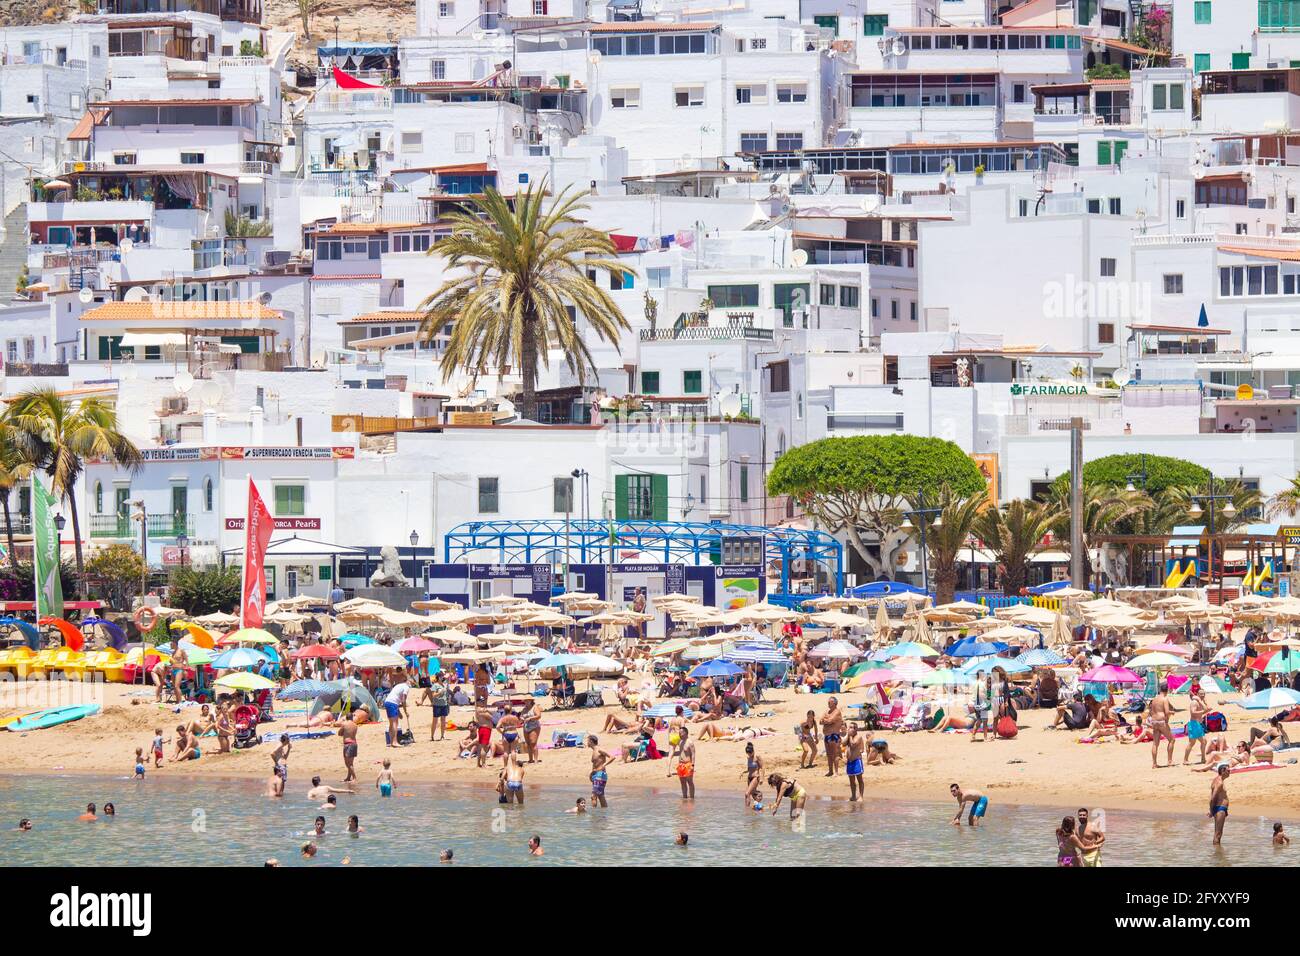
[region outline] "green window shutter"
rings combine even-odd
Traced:
[[[690,395],[697,394],[701,394],[703,390],[702,383],[702,372],[697,370],[683,372],[683,394]]]
[[[1111,154],[1112,150],[1112,146],[1110,141],[1100,140],[1097,145],[1097,165],[1102,166],[1108,166],[1112,164]]]
[[[1184,108],[1184,88],[1179,84],[1171,84],[1169,87],[1169,109],[1180,110]]]
[[[1167,107],[1167,88],[1165,84],[1154,84],[1152,88],[1153,96],[1153,110],[1165,110]]]
[[[884,15],[868,15],[863,17],[864,31],[864,35],[869,36],[881,36],[888,25],[888,14]]]
[[[838,16],[830,15],[819,15],[813,17],[814,22],[817,26],[831,29],[834,35],[838,35]]]
[[[1194,22],[1197,24],[1210,24],[1212,20],[1212,3],[1208,0],[1198,0],[1194,5]]]
[[[652,512],[653,520],[664,521],[668,519],[668,479],[666,475],[652,475]]]
[[[740,478],[740,503],[747,503],[749,499],[749,465],[742,465],[740,468],[739,480]]]
[[[1194,55],[1194,73],[1200,74],[1211,69],[1211,55],[1207,53],[1198,53]]]
[[[1232,54],[1232,61],[1231,65],[1233,70],[1245,70],[1250,68],[1250,60],[1251,54],[1248,52],[1236,52]]]
[[[615,518],[620,521],[628,520],[629,475],[615,475],[616,484],[615,491]]]
[[[1117,140],[1114,145],[1114,161],[1115,165],[1119,165],[1127,149],[1128,144],[1128,140]]]

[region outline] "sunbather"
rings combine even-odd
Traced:
[[[928,730],[932,733],[945,731],[949,729],[960,730],[968,730],[973,726],[974,722],[973,718],[951,714],[945,714],[943,718],[933,727]]]

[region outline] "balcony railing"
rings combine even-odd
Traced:
[[[89,533],[91,538],[110,538],[133,539],[139,534],[139,522],[126,515],[89,515]],[[158,538],[174,538],[183,533],[187,536],[193,536],[193,520],[187,515],[149,514],[146,519],[149,537]]]
[[[772,341],[774,333],[772,329],[741,325],[730,325],[726,326],[691,326],[642,329],[639,334],[640,341],[709,340],[732,340],[739,339],[765,341]]]

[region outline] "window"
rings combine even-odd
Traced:
[[[1183,285],[1183,274],[1164,274],[1163,279],[1164,295],[1180,295],[1184,292]]]
[[[650,395],[658,394],[660,389],[660,373],[657,371],[641,371],[641,394]]]
[[[1234,70],[1245,70],[1250,69],[1250,64],[1251,54],[1248,52],[1233,52],[1231,60],[1231,68]]]
[[[776,132],[776,149],[779,151],[795,151],[802,150],[804,143],[803,134],[800,132]]]
[[[857,309],[860,305],[860,289],[856,286],[844,285],[840,287],[839,304],[841,308],[848,308]]]
[[[790,388],[789,360],[769,363],[770,375],[769,391],[773,393],[788,393]]]
[[[1172,110],[1182,111],[1184,103],[1184,92],[1182,84],[1172,83],[1170,84],[1153,84],[1153,110],[1158,111]]]
[[[402,131],[401,136],[401,152],[419,152],[422,148],[422,131]]]
[[[741,503],[747,503],[749,499],[749,465],[743,463],[739,468],[739,483],[740,489],[739,498]]]
[[[1113,258],[1101,258],[1099,271],[1101,277],[1108,278],[1115,277],[1116,273],[1116,267],[1117,261]]]
[[[113,165],[135,165],[137,161],[137,154],[134,152],[113,152]]]
[[[1021,104],[1026,102],[1026,84],[1022,83],[1015,83],[1013,86],[1013,103]]]
[[[94,490],[95,514],[104,514],[104,498],[102,482],[96,482]]]
[[[1128,140],[1099,140],[1097,144],[1097,166],[1119,165],[1128,146]]]
[[[890,303],[890,320],[898,320],[899,316],[899,300],[893,298]]]
[[[918,307],[917,302],[913,301],[909,303],[909,315],[910,321],[914,323],[918,321]]]
[[[735,90],[736,104],[741,105],[754,105],[767,104],[767,84],[745,84],[736,86]],[[766,140],[766,135],[764,134],[764,145]]]
[[[558,514],[567,514],[573,511],[573,502],[574,479],[570,476],[553,478],[553,511]]]
[[[475,134],[472,132],[457,132],[455,136],[454,147],[456,153],[470,153],[474,152],[475,144]]]
[[[123,517],[127,516],[129,512],[130,492],[129,486],[120,486],[114,488],[115,508],[115,514]]]
[[[870,314],[872,318],[879,318],[879,301],[878,297],[872,297],[870,300]]]
[[[704,34],[670,34],[658,36],[658,52],[662,55],[677,54],[706,53],[706,39]],[[646,39],[653,40],[653,37],[629,37],[628,40]]]
[[[838,16],[832,15],[817,15],[812,18],[816,26],[830,29],[834,35],[838,35]]]
[[[1121,215],[1121,198],[1113,197],[1108,199],[1108,210],[1111,215]]]
[[[303,516],[305,512],[305,485],[280,484],[274,486],[274,507],[276,516]]]
[[[444,80],[446,77],[446,60],[433,60],[431,63],[431,78],[434,80]]]
[[[453,2],[439,2],[438,7],[438,18],[445,18],[453,17],[455,14],[455,6]]]
[[[711,285],[707,287],[707,295],[712,301],[715,308],[756,308],[759,303],[759,286],[756,284],[748,285]]]
[[[671,280],[671,267],[652,267],[646,269],[646,276],[648,288],[666,288]]]
[[[633,474],[628,475],[616,475],[615,503],[616,519],[621,520],[667,520],[667,475]]]
[[[776,97],[778,103],[802,103],[807,102],[808,88],[806,83],[778,83],[776,87]]]
[[[740,142],[739,151],[742,153],[748,153],[765,152],[768,148],[768,134],[765,132],[742,132],[740,135]]]
[[[881,14],[879,15],[867,15],[863,17],[864,33],[865,36],[879,36],[883,35],[889,19],[887,14]]]
[[[533,0],[532,6],[533,16],[542,17],[548,15],[548,0]]]
[[[702,372],[699,370],[685,370],[683,373],[683,395],[690,395],[703,394],[703,389]]]
[[[1196,53],[1194,56],[1194,73],[1199,74],[1211,70],[1211,55],[1207,53]]]
[[[819,304],[825,306],[834,306],[836,301],[836,296],[837,288],[834,284],[824,283],[819,286]]]
[[[1114,344],[1115,340],[1115,325],[1112,323],[1098,323],[1097,332],[1097,340],[1099,344]]]
[[[205,512],[212,512],[214,509],[214,481],[209,477],[204,479],[203,490],[203,508]]]
[[[611,87],[609,92],[611,109],[631,109],[640,107],[640,86],[630,86],[628,87]]]
[[[478,510],[480,514],[495,514],[499,512],[499,479],[495,477],[478,477]]]
[[[1186,218],[1186,201],[1181,199],[1176,201],[1176,219],[1182,219]]]
[[[180,154],[180,163],[184,165],[202,165],[205,161],[205,154],[201,152],[186,152],[182,151]]]
[[[679,107],[702,107],[704,103],[704,86],[674,87],[674,106]]]
[[[1211,0],[1197,0],[1194,4],[1194,24],[1210,24],[1212,21],[1212,5]]]
[[[1279,267],[1275,265],[1270,266],[1226,267],[1220,268],[1220,297],[1230,297],[1274,295],[1279,294]]]

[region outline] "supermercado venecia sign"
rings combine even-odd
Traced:
[[[1086,396],[1090,393],[1086,385],[1070,385],[1048,384],[1024,385],[1017,383],[1012,383],[1009,388],[1010,395],[1018,397],[1063,396],[1069,397]]]

